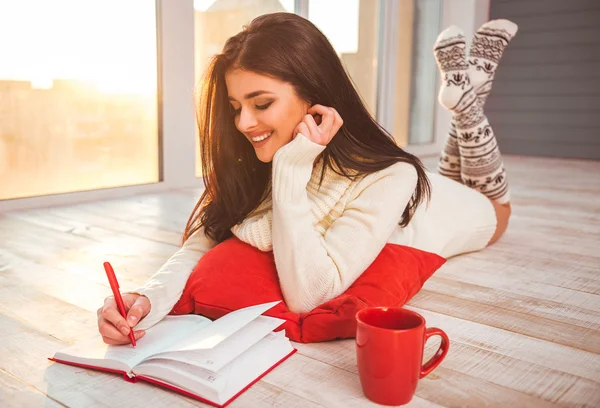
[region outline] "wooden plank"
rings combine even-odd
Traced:
[[[124,199],[101,201],[92,203],[80,204],[77,208],[99,215],[147,226],[154,226],[158,222],[161,228],[170,231],[177,233],[182,233],[186,222],[199,197],[195,198],[191,196],[198,189],[193,189],[184,195],[176,192],[136,196]]]
[[[506,233],[504,237],[486,252],[494,252],[479,255],[475,257],[469,256],[463,265],[477,267],[478,261],[485,261],[488,267],[492,262],[504,259],[506,266],[512,269],[502,271],[502,274],[526,281],[537,282],[572,288],[572,289],[590,293],[597,293],[600,285],[600,280],[596,273],[597,269],[594,265],[598,263],[597,257],[593,256],[593,244],[586,242],[581,242],[581,252],[586,252],[580,255],[575,251],[566,251],[561,253],[561,259],[555,260],[547,250],[556,240],[550,239],[544,242],[543,232],[527,233],[515,227]],[[539,243],[530,246],[529,251],[514,249],[513,256],[508,255],[513,247],[537,238]]]
[[[558,30],[588,27],[592,27],[598,25],[598,13],[590,12],[590,10],[580,10],[574,6],[571,10],[567,10],[560,13],[546,14],[537,13],[530,16],[519,16],[518,21],[519,29],[518,34],[533,32],[542,32],[550,30]],[[496,6],[492,5],[492,9]]]
[[[517,186],[511,187],[517,194],[514,200],[521,201],[531,205],[536,205],[539,207],[545,207],[546,205],[563,207],[561,212],[557,214],[557,218],[567,218],[573,211],[584,212],[591,216],[598,216],[597,212],[600,204],[593,199],[599,193],[595,191],[595,186],[588,189],[584,188],[586,182],[582,183],[582,188],[577,190],[573,188],[565,188],[565,193],[558,193],[558,187],[563,181],[564,175],[556,178],[556,184],[553,186],[540,185],[534,191],[526,186],[521,187]],[[570,199],[567,193],[576,192],[577,197]],[[590,175],[588,182],[593,185],[594,179],[593,175]],[[535,182],[535,177],[531,177],[530,182]]]
[[[593,13],[593,10],[598,10],[600,6],[595,0],[570,0],[566,2],[561,0],[516,0],[504,1],[494,0],[491,4],[490,15],[494,18],[500,18],[513,19],[517,20],[517,17],[528,16],[551,15],[571,12],[575,10],[582,11],[587,11]]]
[[[530,225],[529,229],[526,222],[518,225],[518,221],[512,221],[515,227],[511,229],[511,244],[517,246],[522,243],[529,242],[529,248],[530,252],[536,252],[531,256],[542,255],[547,256],[549,252],[560,249],[561,253],[565,254],[565,259],[561,259],[564,263],[570,259],[567,255],[571,254],[573,258],[577,258],[581,260],[577,266],[581,269],[587,271],[593,268],[594,263],[598,264],[600,260],[600,255],[598,252],[596,243],[600,235],[593,231],[588,232],[582,231],[574,231],[571,229],[562,229],[550,226]],[[568,239],[578,240],[578,247],[564,245],[565,242],[574,242]],[[589,273],[588,278],[592,279],[597,275]],[[562,265],[559,263],[555,268]]]
[[[600,261],[595,244],[598,234],[584,231],[576,232],[554,232],[552,227],[543,228],[548,230],[545,234],[541,227],[539,231],[524,228],[514,220],[503,237],[483,254],[468,256],[468,262],[479,260],[483,261],[491,249],[495,253],[488,255],[496,259],[505,259],[510,266],[519,269],[518,273],[528,272],[522,275],[529,279],[536,275],[539,282],[561,284],[566,283],[577,290],[589,291],[593,292],[597,291],[598,277],[595,272]],[[561,237],[578,241],[576,246],[564,245],[564,241],[560,241]],[[572,271],[576,279],[570,280],[571,276],[564,275],[564,271]],[[550,271],[547,275],[543,273],[542,267]],[[527,267],[536,268],[532,272],[526,271]],[[518,271],[506,271],[506,273],[514,274]],[[506,256],[512,252],[515,256]]]
[[[511,41],[511,49],[530,48],[551,48],[563,46],[567,46],[588,45],[590,48],[597,47],[600,43],[598,39],[600,32],[600,26],[596,25],[589,26],[580,26],[560,29],[556,28],[550,28],[545,31],[539,32],[526,31],[522,32],[518,32],[517,36]],[[596,19],[600,15],[600,11],[595,11]]]
[[[118,232],[137,237],[144,238],[177,246],[179,245],[182,234],[160,228],[160,219],[156,220],[155,225],[143,225],[117,219],[104,215],[100,215],[86,210],[77,206],[70,207],[57,207],[41,210],[28,212],[29,215],[40,216],[58,223],[62,222],[75,228],[81,228],[100,227],[106,230]]]
[[[320,406],[307,399],[300,397],[296,394],[288,392],[288,390],[275,386],[263,380],[255,384],[241,396],[228,406],[235,408],[240,408],[253,407],[258,408],[263,407],[267,407],[285,408],[289,407],[296,408],[316,408]],[[273,371],[263,378],[276,376],[276,371]],[[203,406],[209,406],[204,404],[197,404]],[[280,366],[275,370],[280,370]]]
[[[596,219],[599,216],[597,210],[599,205],[594,199],[597,194],[592,188],[588,189],[585,188],[585,182],[582,183],[582,188],[578,190],[572,188],[565,188],[563,193],[557,193],[557,188],[563,181],[564,175],[556,178],[556,183],[554,187],[542,185],[538,186],[534,191],[526,186],[511,186],[511,191],[515,191],[515,197],[510,199],[515,205],[515,212],[518,212],[521,205],[535,206],[543,210],[550,206],[555,212],[555,218],[564,218],[568,219],[570,215],[574,214],[578,215],[585,214],[588,220]],[[588,182],[593,185],[594,177],[590,175]],[[577,198],[569,199],[570,192],[577,196]],[[526,177],[528,176],[515,173],[516,177],[522,176]],[[532,176],[530,182],[535,182],[535,178]],[[574,224],[574,229],[578,226]]]
[[[533,200],[521,200],[520,204],[513,212],[511,219],[525,222],[526,223],[540,223],[543,228],[558,228],[571,229],[575,231],[580,231],[586,234],[594,233],[598,230],[600,221],[600,214],[596,214],[579,211],[569,211],[558,218],[552,216],[556,214],[553,208],[542,207],[536,206]]]
[[[551,402],[571,406],[583,406],[600,401],[600,388],[598,383],[591,381],[556,370],[549,369],[539,365],[526,362],[497,353],[454,341],[451,346],[451,351],[445,360],[444,367],[453,370],[478,378],[482,378],[492,383],[521,392],[525,394]]]
[[[497,136],[501,138],[503,144],[515,140],[527,140],[532,142],[545,143],[551,143],[555,142],[564,144],[565,140],[565,133],[569,134],[568,141],[574,144],[578,144],[582,143],[587,145],[600,144],[600,142],[596,143],[595,136],[598,132],[596,128],[582,127],[551,126],[539,125],[514,125],[501,123],[493,126],[494,131]]]
[[[533,157],[514,156],[507,158],[518,171],[530,171],[539,176],[539,180],[544,180],[544,175],[548,172],[554,174],[563,174],[564,176],[565,171],[575,171],[584,176],[588,171],[600,168],[600,162],[594,161],[577,160],[565,158],[549,158],[545,159]],[[572,180],[575,186],[585,180]],[[545,182],[552,182],[552,179],[546,179]]]
[[[581,143],[576,144],[564,142],[551,141],[546,143],[540,143],[536,141],[523,140],[519,139],[507,140],[503,145],[502,150],[504,153],[546,157],[559,157],[575,158],[591,160],[596,160],[600,159],[599,151],[595,142]]]
[[[540,175],[534,168],[521,170],[513,165],[512,173],[522,176],[523,180],[511,187],[520,194],[515,199],[521,199],[535,197],[543,198],[537,204],[540,211],[545,210],[545,201],[564,203],[572,202],[577,210],[587,210],[587,217],[598,217],[596,211],[598,203],[592,202],[590,206],[585,207],[585,202],[587,198],[593,198],[593,194],[599,193],[598,188],[600,177],[594,172],[600,169],[600,166],[590,166],[586,169],[582,169],[574,167],[567,167],[557,161],[556,166],[563,166],[562,171],[556,171],[548,169],[548,175]],[[565,206],[564,213],[561,213],[559,219],[571,214],[572,206]],[[600,164],[598,161],[587,161],[590,163],[596,163]],[[582,178],[573,179],[574,174]],[[576,194],[581,192],[584,196],[580,197]],[[532,162],[531,167],[536,166]],[[569,201],[571,195],[574,197]]]
[[[600,384],[600,355],[579,349],[558,344],[535,338],[519,333],[485,325],[481,323],[466,320],[413,306],[412,300],[406,307],[423,315],[427,322],[429,327],[438,327],[444,330],[452,340],[534,364],[580,377]]]
[[[97,227],[79,230],[73,230],[68,233],[64,233],[36,225],[29,222],[17,219],[12,215],[1,215],[0,220],[0,239],[4,243],[1,252],[27,259],[33,259],[40,264],[61,269],[77,270],[83,277],[103,283],[107,280],[101,263],[110,260],[119,276],[124,276],[124,281],[137,281],[144,280],[160,267],[177,249],[172,245],[105,230]],[[37,242],[32,246],[30,242]]]
[[[491,304],[486,304],[425,290],[421,290],[410,302],[412,306],[470,321],[539,339],[558,345],[575,348],[599,355],[600,353],[600,331],[540,317],[535,317]],[[597,360],[600,364],[600,354]],[[600,366],[598,373],[600,376]]]
[[[496,95],[488,100],[485,107],[489,111],[499,112],[526,111],[533,110],[537,111],[556,112],[554,111],[565,112],[592,112],[596,113],[600,112],[600,92],[598,95],[554,96],[541,95],[521,96],[517,97],[509,96],[500,96]]]
[[[548,125],[593,127],[598,125],[598,115],[592,112],[585,112],[581,113],[575,112],[555,112],[533,111],[522,112],[515,110],[510,111],[506,110],[498,110],[486,109],[486,114],[492,126],[496,124],[500,125]],[[598,73],[600,77],[600,64]]]
[[[376,407],[380,406],[367,399],[363,394],[358,376],[355,372],[349,372],[334,366],[300,354],[296,354],[277,368],[277,375],[270,375],[264,378],[264,382],[287,390],[292,393],[321,406],[334,407]],[[429,407],[433,408],[447,406],[447,402],[431,402],[417,395],[407,407]]]
[[[582,212],[578,213],[572,212],[566,215],[561,214],[561,217],[550,218],[549,216],[556,213],[554,211],[550,211],[546,208],[541,208],[537,207],[529,200],[523,200],[515,211],[512,212],[511,220],[518,230],[525,229],[534,228],[538,231],[546,231],[554,233],[581,233],[584,237],[584,242],[590,240],[596,240],[600,235],[600,223],[592,221],[600,221],[600,214],[586,214]]]
[[[594,262],[598,263],[600,260],[598,256],[594,254],[594,249],[593,244],[582,242],[582,247],[578,252],[577,248],[565,246],[564,252],[553,252],[550,250],[543,254],[544,248],[559,248],[565,241],[560,241],[559,237],[549,237],[541,233],[532,232],[526,233],[515,228],[506,233],[502,242],[498,241],[494,248],[500,251],[510,252],[511,248],[517,248],[519,244],[527,244],[531,245],[531,252],[525,256],[533,258],[536,257],[541,259],[545,256],[559,254],[564,261],[570,261],[579,266],[584,266],[593,265]],[[596,282],[589,279],[569,280],[566,276],[561,280],[573,289],[597,294],[597,289]],[[545,282],[544,279],[539,282]]]
[[[493,407],[520,406],[544,407],[555,406],[551,403],[512,389],[498,385],[487,380],[485,376],[477,377],[466,374],[447,368],[445,361],[428,376],[419,381],[416,393],[418,397],[440,404],[451,407],[477,407],[488,406]],[[299,350],[302,354],[335,366],[339,366],[357,372],[354,344],[353,339],[315,345],[299,345]],[[500,367],[490,366],[490,370],[496,370]]]
[[[192,188],[181,189],[173,191],[174,194],[183,195],[181,196],[187,197],[193,201],[191,202],[197,203],[205,189],[204,187],[190,187]]]
[[[27,288],[35,289],[43,293],[88,311],[96,311],[102,303],[104,298],[112,293],[107,282],[98,282],[82,277],[78,270],[63,270],[35,263],[0,251],[0,265],[1,279],[6,280],[6,286],[11,285],[17,291]]]
[[[478,378],[467,375],[441,367],[439,367],[432,373],[420,381],[426,384],[430,383],[433,385],[429,387],[422,386],[417,395],[427,399],[442,403],[456,395],[453,406],[468,407],[499,407],[519,406],[536,407],[556,407],[557,405],[508,388],[496,385],[484,378]]]
[[[572,79],[566,82],[543,79],[539,80],[531,79],[526,81],[502,81],[498,87],[495,82],[489,100],[493,100],[497,97],[504,96],[520,97],[521,96],[535,96],[539,95],[550,96],[559,96],[598,95],[600,92],[600,79]],[[544,53],[544,55],[553,55],[557,62],[564,62],[559,59],[565,54],[559,52],[555,54]],[[529,55],[536,50],[528,50],[519,52]]]
[[[495,289],[466,282],[462,282],[446,278],[442,275],[435,275],[424,284],[422,291],[428,293],[434,292],[458,299],[481,303],[485,305],[520,313],[528,316],[546,319],[597,331],[597,335],[600,336],[600,310],[594,310],[566,305],[562,303],[540,299],[535,297],[520,295],[499,289]]]
[[[23,284],[10,278],[0,275],[0,313],[19,321],[37,330],[67,343],[71,343],[81,339],[98,335],[96,309],[102,305],[102,299],[94,299],[95,309],[91,310],[86,310],[76,305],[65,302],[41,291]],[[82,284],[79,289],[84,295],[88,293]]]
[[[598,310],[599,296],[545,283],[534,282],[524,278],[529,273],[527,269],[512,273],[514,267],[510,266],[500,273],[496,270],[490,268],[492,264],[484,261],[478,264],[468,263],[467,256],[462,259],[458,258],[450,259],[441,269],[436,272],[435,276],[504,291],[518,295],[533,297],[583,309]],[[469,258],[477,254],[469,254]],[[509,257],[510,253],[505,256]],[[455,262],[454,266],[450,265]]]
[[[534,363],[527,362],[475,346],[462,343],[451,337],[451,344],[450,351],[441,366],[434,371],[429,379],[439,380],[438,370],[443,370],[442,375],[453,375],[453,372],[485,380],[496,385],[551,402],[574,406],[583,406],[591,402],[600,401],[600,389],[597,382],[591,381],[557,370],[552,370]],[[356,373],[354,340],[339,341],[316,344],[298,344],[299,353]],[[431,357],[440,345],[435,336],[427,345],[424,355],[424,361]],[[463,406],[449,398],[447,403],[451,406]],[[416,393],[422,396],[426,394],[419,394],[424,385],[422,380]],[[460,390],[469,395],[470,390],[465,390],[465,386],[461,384]],[[483,407],[489,401],[485,400],[481,402]],[[516,406],[524,406],[522,402]]]
[[[566,63],[553,63],[534,65],[512,66],[504,64],[497,70],[494,80],[494,89],[501,87],[504,82],[524,81],[546,79],[576,80],[587,79],[595,79],[600,78],[600,71],[599,73],[600,62],[596,61],[587,61],[579,64]]]
[[[41,407],[56,408],[61,407],[65,407],[65,405],[59,403],[48,397],[43,393],[0,369],[0,400],[3,408]]]
[[[502,58],[501,65],[497,72],[500,72],[505,66],[510,67],[538,67],[542,65],[553,65],[593,63],[600,61],[600,52],[597,45],[590,44],[578,45],[558,45],[549,50],[547,47],[518,47],[514,48],[512,43],[506,50]],[[591,86],[598,81],[591,78],[587,90],[578,85],[573,89],[569,89],[570,84],[580,85],[582,82],[581,78],[571,78],[568,82],[550,81],[532,78],[530,81],[517,81],[518,85],[527,86],[527,85],[536,86],[540,82],[547,82],[551,84],[547,90],[539,89],[539,93],[551,95],[566,94],[574,95],[587,94],[598,95],[599,88]],[[494,95],[499,95],[502,90],[513,85],[512,89],[518,94],[523,94],[525,90],[517,90],[512,82],[501,76],[498,81],[494,77]],[[519,36],[522,31],[519,29]],[[576,92],[578,89],[582,93]]]

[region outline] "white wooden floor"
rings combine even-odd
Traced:
[[[410,407],[532,407],[561,406],[600,407],[600,162],[514,157],[505,158],[512,190],[514,214],[509,230],[500,242],[484,251],[451,259],[430,279],[408,307],[423,314],[430,325],[444,329],[451,338],[451,350],[442,365],[420,383]],[[199,195],[199,191],[177,191],[168,193],[0,215],[0,407],[96,407],[197,406],[201,403],[143,383],[129,384],[118,376],[51,363],[46,359],[59,349],[96,332],[96,310],[110,292],[101,262],[111,260],[124,288],[144,282],[173,252],[187,217]],[[299,352],[240,397],[231,407],[363,407],[372,405],[363,397],[357,375],[353,340],[298,346]],[[430,355],[438,344],[432,342],[427,351]]]

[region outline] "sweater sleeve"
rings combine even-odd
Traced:
[[[127,292],[132,293],[136,293],[146,296],[150,300],[151,308],[150,312],[141,320],[135,328],[137,330],[144,330],[150,328],[166,316],[177,302],[181,296],[186,283],[193,270],[202,256],[217,244],[216,242],[207,237],[204,232],[204,228],[200,228],[189,237],[181,248],[172,256],[168,260],[143,286]]]
[[[380,253],[398,224],[417,184],[417,172],[411,164],[397,163],[381,171],[367,175],[359,181],[340,218],[336,219],[323,236],[314,229],[311,205],[305,188],[311,176],[313,160],[324,148],[299,134],[293,142],[283,147],[276,153],[273,164],[273,223],[272,228],[274,256],[284,298],[289,310],[299,313],[310,311],[319,305],[341,294],[361,275]]]

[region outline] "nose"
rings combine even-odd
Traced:
[[[238,117],[237,128],[242,132],[247,132],[253,129],[257,125],[257,121],[255,115],[248,109],[244,109],[242,108],[240,113]]]

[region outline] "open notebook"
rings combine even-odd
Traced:
[[[51,361],[124,374],[124,378],[131,382],[143,380],[177,391],[215,406],[225,406],[245,390],[296,351],[282,332],[272,332],[286,321],[261,315],[279,302],[273,302],[234,311],[214,321],[198,315],[168,316],[147,331],[145,336],[137,341],[137,347],[126,345],[113,346],[105,344],[100,337],[79,343],[55,353]]]

